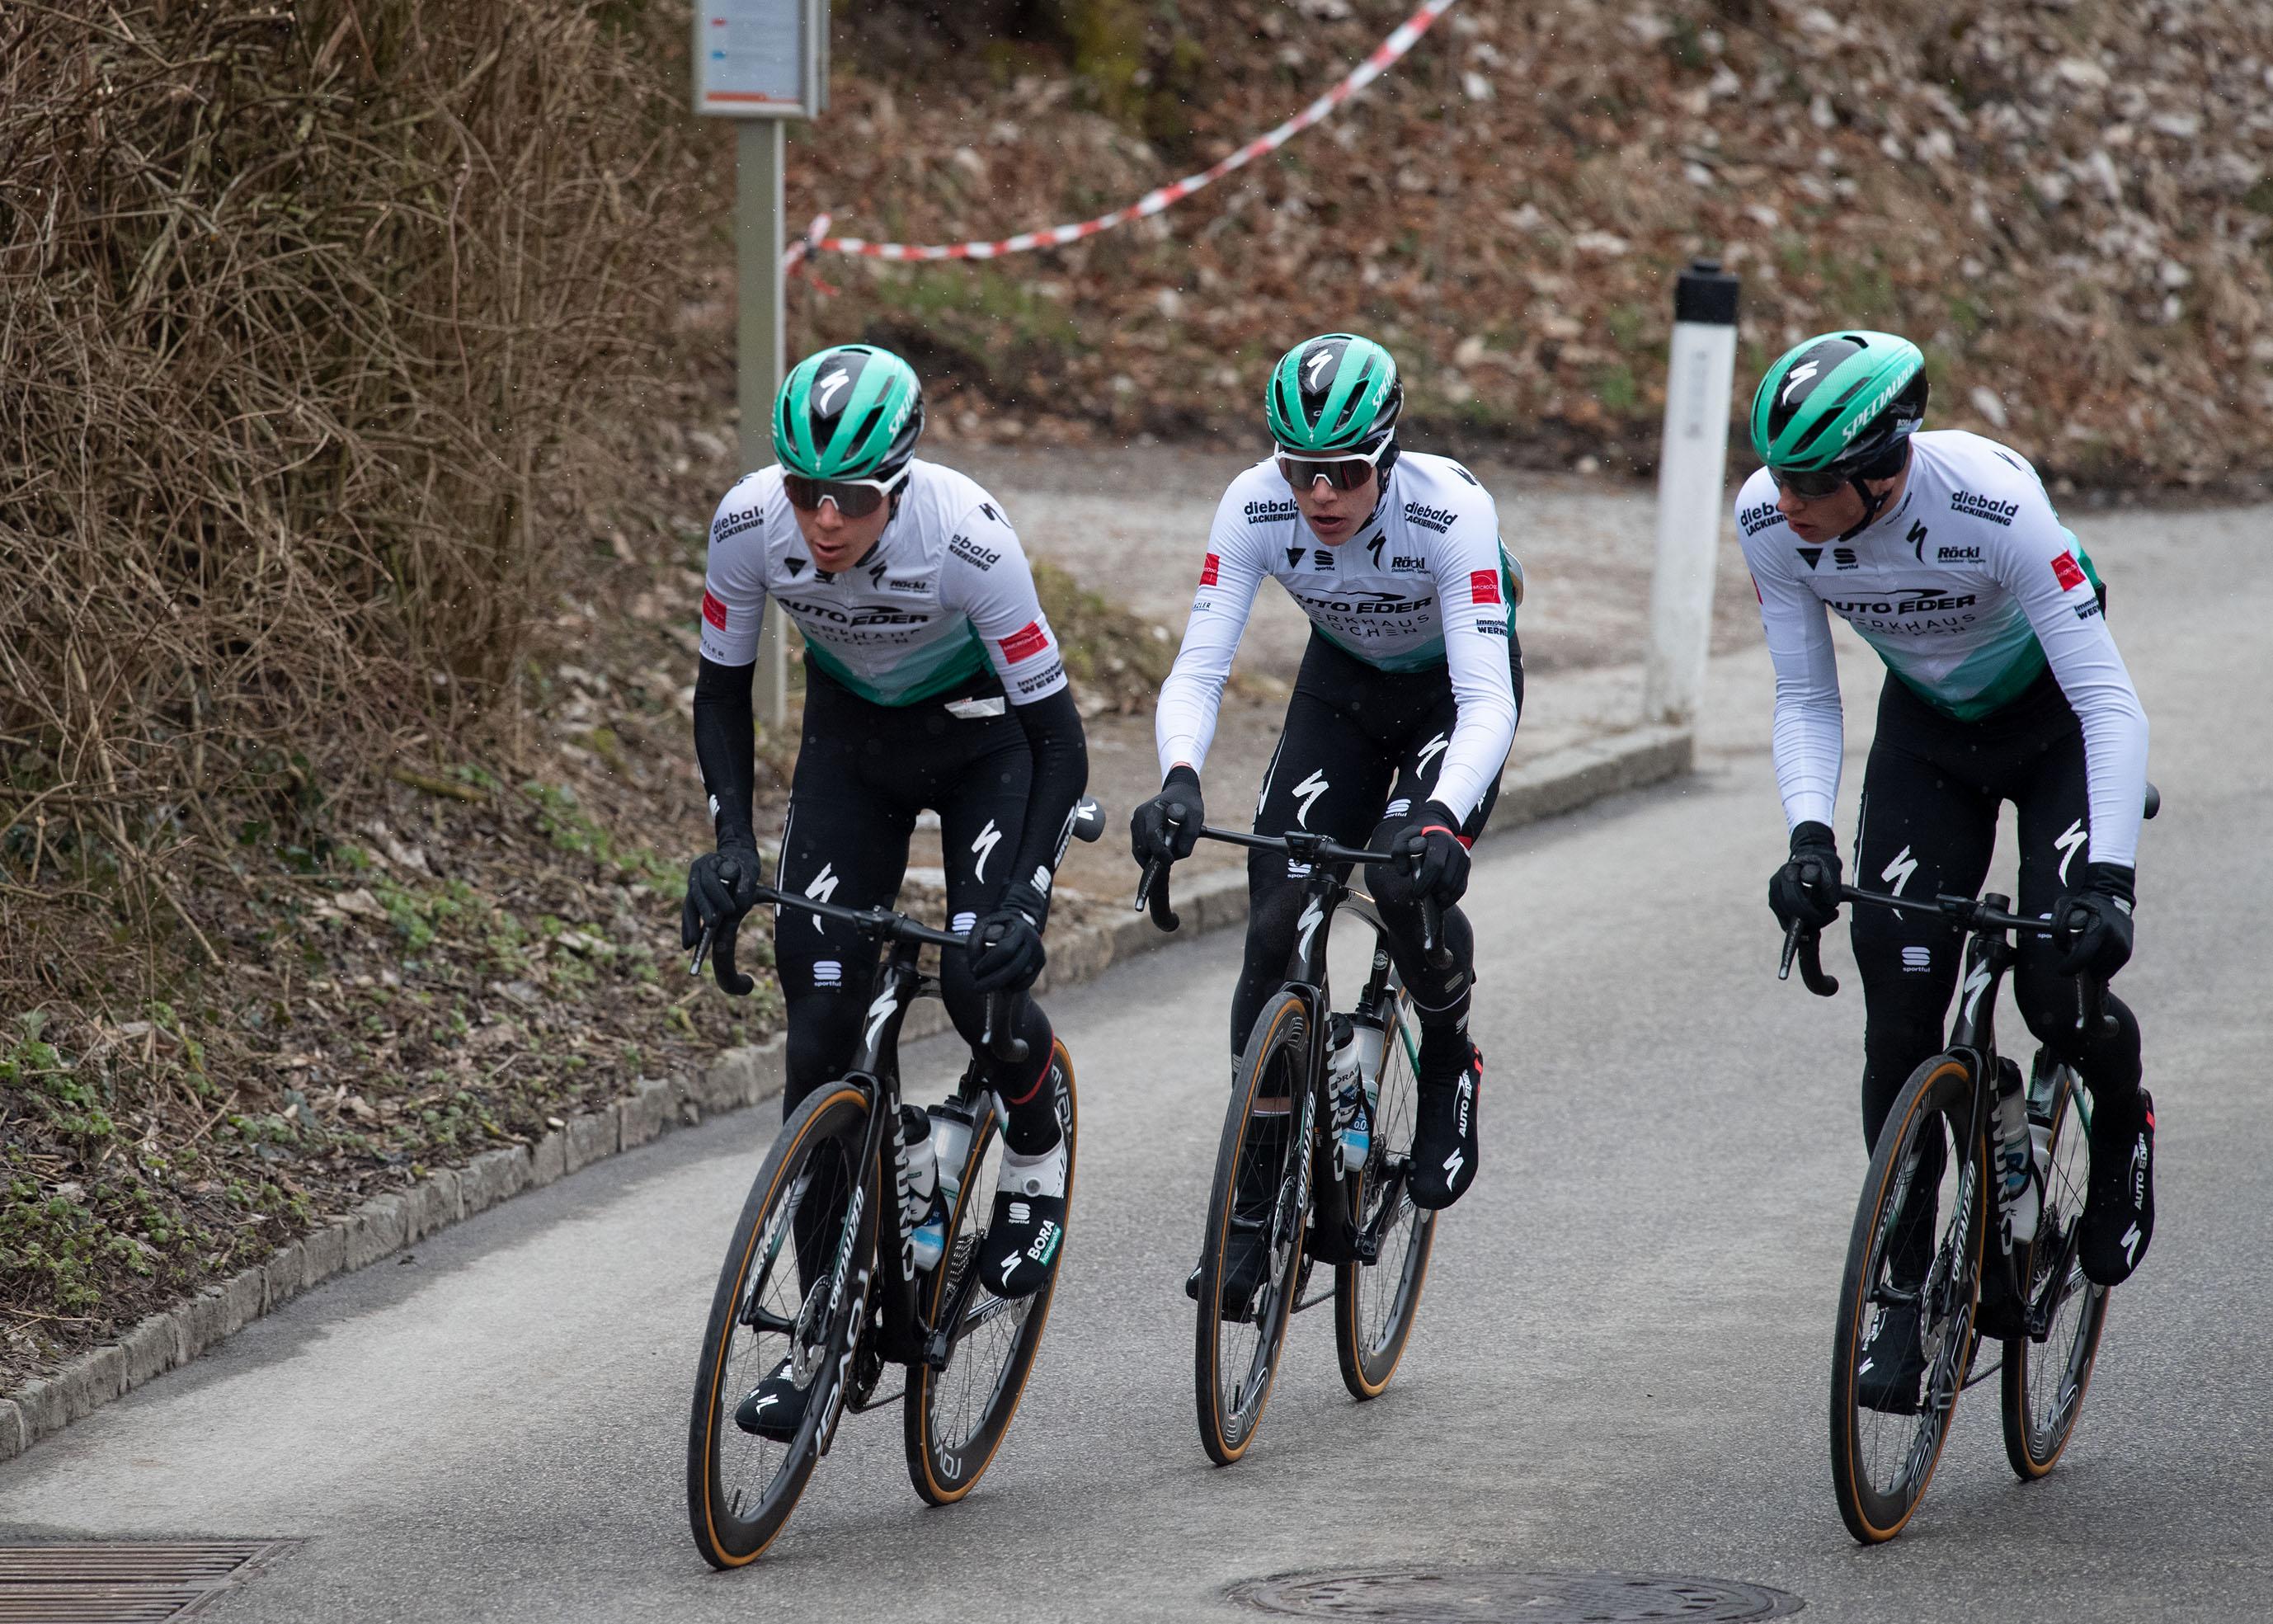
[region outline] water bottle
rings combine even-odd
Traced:
[[[918,1267],[927,1270],[935,1267],[944,1252],[946,1224],[959,1191],[972,1130],[971,1124],[942,1106],[927,1113],[927,1140],[937,1192],[926,1218],[915,1230],[915,1252]]]
[[[903,1105],[901,1116],[901,1161],[906,1177],[900,1191],[903,1227],[912,1234],[915,1264],[920,1269],[930,1269],[937,1261],[942,1249],[943,1225],[937,1212],[937,1168],[928,1114],[919,1108]]]
[[[2037,1141],[2029,1123],[2026,1093],[2022,1087],[2017,1066],[2008,1061],[2000,1065],[1999,1089],[1995,1117],[1999,1163],[2003,1181],[2004,1207],[2010,1222],[2010,1237],[2016,1245],[2033,1242],[2038,1222],[2040,1193],[2036,1175]]]
[[[1346,1170],[1355,1173],[1364,1166],[1370,1151],[1371,1097],[1367,1084],[1377,1075],[1382,1035],[1378,1028],[1339,1014],[1332,1018],[1328,1063],[1330,1095],[1333,1108],[1333,1128]]]

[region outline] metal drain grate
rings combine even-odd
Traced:
[[[159,1624],[186,1618],[285,1546],[283,1541],[202,1541],[0,1546],[0,1624]]]
[[[1284,1575],[1234,1585],[1231,1598],[1267,1613],[1309,1618],[1371,1620],[1383,1624],[1647,1624],[1658,1620],[1694,1620],[1705,1624],[1730,1624],[1788,1616],[1805,1605],[1795,1596],[1743,1582],[1688,1575],[1547,1573],[1517,1569],[1432,1569]]]

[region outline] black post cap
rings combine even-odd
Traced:
[[[1737,320],[1740,277],[1723,271],[1718,259],[1698,259],[1677,276],[1674,303],[1676,321],[1734,326]]]

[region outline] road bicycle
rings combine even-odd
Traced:
[[[884,954],[856,1059],[844,1077],[811,1093],[789,1116],[746,1196],[721,1270],[701,1349],[687,1443],[687,1506],[694,1544],[714,1568],[752,1563],[778,1536],[844,1415],[901,1402],[908,1474],[919,1496],[935,1506],[965,1497],[990,1465],[1016,1411],[1048,1318],[1058,1272],[1033,1296],[1009,1301],[994,1295],[974,1268],[990,1218],[1001,1151],[999,1113],[974,1056],[949,1100],[929,1108],[934,1147],[966,1146],[939,1159],[946,1241],[932,1267],[919,1268],[915,1231],[903,1214],[911,1177],[903,1134],[897,1038],[914,1000],[939,995],[938,979],[918,967],[922,947],[967,951],[970,941],[884,908],[855,910],[761,886],[757,902],[848,923]],[[795,1437],[783,1443],[742,1430],[734,1420],[738,1401],[785,1363],[807,1399]],[[1070,1055],[1056,1042],[1054,1103],[1067,1147],[1069,1198],[1077,1143],[1076,1095]],[[1010,1033],[1005,995],[987,998],[982,1049],[1002,1062],[1024,1061],[1028,1046]],[[739,995],[754,984],[734,968],[731,933],[696,950],[695,970],[708,951],[721,986]],[[1074,831],[1093,842],[1103,827],[1095,802],[1084,800]],[[906,1367],[900,1388],[877,1393],[889,1365]]]
[[[1405,862],[1400,855],[1347,847],[1303,830],[1274,838],[1204,827],[1197,837],[1276,853],[1309,876],[1285,984],[1259,1013],[1236,1071],[1219,1151],[1196,1287],[1195,1398],[1202,1445],[1219,1466],[1240,1460],[1253,1442],[1272,1389],[1290,1317],[1329,1299],[1336,1304],[1336,1350],[1345,1386],[1357,1400],[1385,1391],[1412,1331],[1432,1248],[1437,1213],[1415,1207],[1407,1188],[1417,1100],[1418,1026],[1377,907],[1347,883],[1347,865]],[[1330,989],[1329,954],[1333,921],[1345,916],[1362,921],[1362,954],[1345,960],[1362,986],[1354,1005],[1337,1012]],[[1136,900],[1164,931],[1177,929],[1163,859],[1147,865]],[[1229,1254],[1236,1234],[1262,1237],[1263,1275],[1248,1291]],[[1433,965],[1449,963],[1438,905],[1425,899],[1422,949]],[[1305,1296],[1314,1263],[1333,1267],[1332,1288]],[[1341,1087],[1332,1086],[1335,1060],[1342,1061]]]
[[[2052,921],[2013,915],[2007,896],[1906,898],[1841,886],[1842,899],[1861,906],[1939,913],[1966,935],[1959,1001],[1945,1049],[1919,1065],[1898,1093],[1877,1141],[1850,1235],[1840,1295],[1830,1396],[1831,1466],[1842,1519],[1858,1543],[1880,1544],[1899,1535],[1924,1495],[1963,1389],[2001,1373],[2003,1435],[2009,1464],[2024,1481],[2045,1476],[2068,1444],[2090,1379],[2107,1312],[2109,1289],[2087,1280],[2079,1263],[2079,1236],[2090,1174],[2091,1090],[2073,1068],[2040,1047],[2025,1083],[2016,1063],[1998,1054],[1993,1028],[1998,991],[2018,954],[2009,933],[2056,934]],[[1863,1365],[1880,1316],[1916,1313],[1925,1370],[1916,1402],[1863,1402]],[[1997,1141],[1998,1105],[2023,1090],[2031,1145],[2025,1182],[2008,1195]],[[1797,961],[1810,991],[1830,997],[1840,984],[1819,967],[1819,934],[1796,924],[1786,932],[1779,978]],[[2079,977],[2079,1032],[2111,1026],[2104,980]],[[2001,1357],[1983,1370],[1973,1369],[1982,1342],[2001,1342]],[[2146,816],[2160,807],[2150,786]]]

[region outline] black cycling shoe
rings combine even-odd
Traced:
[[[1917,1303],[1914,1300],[1880,1305],[1857,1368],[1856,1400],[1861,1406],[1884,1413],[1911,1415],[1920,1410],[1920,1392],[1925,1365],[1921,1342]]]
[[[2154,1113],[2151,1094],[2142,1086],[2135,1092],[2136,1105],[2127,1109],[2102,1105],[2094,1116],[2090,1130],[2091,1167],[2087,1200],[2080,1228],[2079,1248],[2081,1266],[2088,1279],[2106,1288],[2119,1284],[2132,1274],[2148,1249],[2154,1226],[2153,1177]]]
[[[1049,1161],[1039,1166],[1016,1169],[1005,1156],[988,1227],[980,1248],[977,1269],[978,1282],[1000,1298],[1016,1299],[1032,1295],[1049,1281],[1064,1235],[1068,1205],[1065,1192],[1068,1166],[1062,1138]]]
[[[756,1385],[737,1407],[734,1416],[736,1425],[746,1432],[782,1443],[793,1441],[805,1418],[810,1389],[799,1387],[793,1380],[791,1362],[785,1357],[772,1373]]]
[[[1262,1231],[1235,1227],[1229,1235],[1227,1248],[1226,1265],[1219,1295],[1219,1317],[1234,1323],[1249,1319],[1256,1296],[1268,1276],[1272,1253]],[[1195,1266],[1186,1281],[1185,1294],[1196,1303],[1199,1300],[1202,1266]]]
[[[1480,1051],[1470,1046],[1468,1063],[1452,1079],[1437,1082],[1423,1078],[1416,1082],[1418,1105],[1408,1188],[1416,1207],[1434,1211],[1452,1206],[1473,1185],[1480,1159],[1477,1101],[1482,1063]]]

